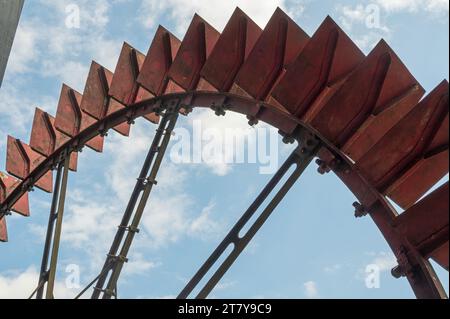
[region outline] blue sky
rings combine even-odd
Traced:
[[[343,27],[367,54],[380,38],[385,38],[428,92],[443,79],[448,79],[448,0],[386,0],[332,1],[303,0],[237,1],[167,0],[163,2],[151,0],[75,1],[28,0],[25,5],[0,95],[0,164],[4,168],[6,134],[10,134],[25,141],[29,140],[34,107],[40,107],[52,114],[56,114],[56,107],[62,81],[82,92],[90,63],[94,59],[113,71],[123,40],[146,53],[158,23],[162,24],[181,39],[193,15],[196,11],[220,31],[237,4],[263,28],[277,6],[283,7],[307,33],[312,34],[328,14]],[[413,298],[412,292],[405,279],[395,280],[389,273],[396,260],[370,218],[354,219],[352,204],[355,198],[334,175],[319,176],[313,164],[288,195],[261,231],[214,291],[212,298]],[[119,285],[120,298],[170,298],[176,296],[244,211],[271,176],[259,174],[259,166],[255,164],[218,165],[198,164],[175,164],[167,158],[136,239]],[[98,154],[86,149],[79,158],[78,173],[70,175],[69,192],[62,240],[56,297],[67,298],[75,296],[79,290],[66,288],[67,266],[73,264],[80,266],[81,285],[86,284],[98,274],[156,127],[141,119],[132,129],[131,138],[125,138],[111,132],[106,142],[104,154]],[[36,191],[30,195],[32,215],[29,219],[18,216],[8,218],[10,242],[0,246],[0,297],[26,298],[36,285],[51,195]],[[194,120],[200,121],[204,127],[243,128],[248,136],[252,129],[247,126],[245,118],[234,114],[219,119],[210,112],[197,111],[188,118],[182,118],[177,125],[190,131]],[[365,267],[374,263],[382,270],[379,290],[365,287]],[[66,9],[69,4],[77,4],[81,10],[80,29],[66,28]],[[369,28],[366,23],[368,8],[380,10],[379,25]],[[279,144],[279,164],[287,157],[292,147]],[[438,268],[439,275],[448,288],[448,273]]]

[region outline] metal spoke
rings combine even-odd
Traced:
[[[48,273],[46,299],[54,299],[54,287],[56,276],[56,271],[59,252],[60,242],[62,230],[62,226],[65,204],[66,195],[68,178],[69,167],[70,161],[70,154],[67,154],[64,161],[64,168],[62,176],[61,188],[59,193],[58,208],[57,212],[55,229],[53,237],[52,253],[50,260],[50,265]]]
[[[261,228],[275,209],[311,162],[319,149],[319,141],[313,137],[306,134],[301,146],[295,150],[269,182],[260,194],[212,254],[179,295],[177,299],[186,299],[216,263],[230,245],[234,246],[233,250],[202,289],[196,298],[201,299],[206,298],[229,269]],[[242,238],[238,235],[279,183],[293,165],[297,165],[294,171],[289,177],[258,218],[251,226],[249,230]]]
[[[135,235],[138,231],[139,224],[151,192],[156,182],[156,177],[160,167],[170,140],[172,133],[178,119],[180,103],[170,106],[162,117],[160,125],[155,136],[128,204],[104,265],[102,272],[98,279],[92,295],[92,299],[98,299],[103,291],[102,298],[108,299],[114,296],[118,280],[124,264],[127,260],[127,256]],[[105,290],[103,288],[111,270],[111,274]],[[136,213],[135,210],[137,204]],[[129,225],[131,219],[131,225]]]

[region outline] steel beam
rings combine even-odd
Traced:
[[[304,135],[299,141],[301,145],[294,151],[269,182],[263,190],[228,234],[179,295],[177,299],[187,299],[192,292],[225,252],[229,246],[233,246],[233,249],[229,256],[220,264],[217,270],[197,295],[196,299],[206,299],[211,292],[268,219],[276,208],[299,178],[318,152],[321,143],[313,136],[305,131],[303,131]],[[246,234],[241,237],[239,234],[251,219],[287,173],[294,164],[295,169],[258,218],[251,226]]]
[[[42,260],[39,281],[39,287],[37,291],[36,299],[42,299],[44,291],[44,285],[48,279],[48,266],[53,236],[55,222],[57,218],[57,209],[58,201],[61,185],[61,181],[62,173],[64,166],[62,161],[58,166],[52,201],[47,230],[46,238]]]
[[[164,114],[149,151],[134,189],[111,247],[91,298],[96,299],[100,298],[101,294],[103,299],[109,299],[114,296],[117,288],[117,282],[124,264],[127,260],[127,256],[135,235],[138,231],[139,224],[151,192],[156,182],[156,178],[166,150],[170,141],[171,135],[178,119],[179,113],[180,103],[170,105]],[[105,290],[103,288],[111,271],[111,274]],[[127,232],[127,234],[124,241],[124,237]],[[137,204],[136,212],[134,212]],[[138,197],[142,194],[141,198]],[[131,219],[131,225],[129,225]]]
[[[68,178],[69,169],[70,161],[70,155],[68,154],[64,160],[64,167],[62,177],[61,186],[59,194],[58,207],[56,218],[56,223],[53,238],[52,251],[50,261],[50,265],[48,273],[46,299],[54,299],[54,287],[56,275],[57,264],[59,252],[60,242],[62,230],[62,225],[64,212]]]
[[[66,194],[67,191],[68,175],[70,163],[70,154],[66,154],[63,160],[59,162],[57,170],[56,179],[49,218],[43,254],[38,285],[29,298],[32,299],[36,293],[36,299],[43,299],[44,295],[44,288],[47,283],[47,289],[45,295],[46,299],[54,299],[54,294],[53,294],[60,243],[61,236]]]

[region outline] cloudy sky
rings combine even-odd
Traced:
[[[181,39],[194,13],[198,13],[220,31],[238,5],[263,28],[278,5],[282,8],[308,33],[312,34],[329,13],[367,54],[381,38],[386,39],[416,77],[428,91],[448,76],[448,0],[360,0],[356,1],[302,0],[228,0],[165,0],[97,0],[28,0],[25,5],[0,95],[0,166],[4,167],[6,134],[10,134],[25,141],[29,140],[34,108],[39,107],[55,115],[61,84],[65,83],[82,92],[91,59],[114,71],[122,43],[126,41],[146,53],[158,24],[162,24]],[[406,280],[396,280],[388,273],[396,262],[370,218],[356,220],[353,216],[354,197],[333,175],[319,176],[312,165],[212,294],[216,298],[240,297],[245,298],[412,298],[413,294]],[[175,164],[169,156],[164,165],[142,222],[141,232],[136,238],[119,284],[119,297],[124,298],[170,298],[177,295],[270,178],[261,173],[257,164]],[[81,285],[88,283],[98,274],[154,132],[154,126],[142,119],[135,124],[130,139],[111,132],[102,155],[86,149],[80,156],[77,174],[70,174],[69,194],[63,231],[56,297],[67,298],[75,296],[79,289],[66,286],[67,277],[74,265],[79,266]],[[30,219],[12,215],[8,220],[10,243],[0,245],[0,298],[26,298],[36,286],[51,196],[37,191],[30,195],[32,211]],[[254,133],[243,117],[231,114],[219,119],[210,112],[196,111],[192,116],[180,120],[175,136],[182,134],[182,128],[190,131],[195,122],[206,128],[241,128],[245,137]],[[365,282],[367,265],[377,265],[381,272],[379,289],[367,289]],[[79,28],[67,28],[66,18],[76,4],[81,12]],[[277,142],[279,165],[292,149]],[[439,275],[448,288],[448,273],[438,268]],[[375,25],[371,16],[374,11],[380,13]]]

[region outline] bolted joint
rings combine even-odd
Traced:
[[[406,277],[409,274],[413,273],[413,267],[411,264],[410,260],[409,260],[406,248],[402,246],[400,249],[399,253],[397,255],[397,259],[398,265],[391,270],[391,273],[393,277],[398,279],[402,277]]]
[[[156,180],[149,177],[146,179],[146,184],[150,184],[157,185],[158,183]]]
[[[114,262],[128,263],[128,258],[124,257],[126,256],[119,255],[119,256],[108,254],[107,256]]]
[[[214,102],[211,107],[211,108],[215,113],[218,116],[225,116],[226,114],[226,105],[216,105]]]
[[[137,234],[140,233],[140,229],[138,227],[130,226],[126,228],[127,231],[133,233]]]
[[[357,202],[353,203],[353,205],[355,209],[355,217],[358,218],[364,217],[368,215],[368,213],[365,207],[361,204]]]
[[[341,163],[340,159],[334,158],[330,161],[326,161],[319,159],[316,160],[316,164],[319,166],[318,169],[318,173],[322,175],[324,175],[332,171],[336,171]]]
[[[84,148],[84,145],[76,145],[78,146],[74,146],[72,150],[73,152],[77,152],[82,153]],[[66,153],[64,156],[64,158],[61,160],[64,161],[65,157],[68,156],[70,155]]]
[[[284,135],[282,141],[285,144],[294,144],[295,142],[295,138],[293,136],[289,135]]]
[[[0,215],[4,214],[2,215],[6,216],[11,216],[12,214],[13,213],[9,210],[5,210],[7,211],[1,212],[0,211]]]
[[[317,170],[320,175],[324,175],[330,172],[331,170],[331,169],[327,164],[326,162],[320,159],[317,159],[316,162],[317,166],[318,164],[318,168]]]
[[[100,136],[103,137],[107,137],[108,135],[108,130],[99,130]]]
[[[153,113],[154,113],[158,116],[162,116],[164,109],[160,107],[157,107],[153,109]]]
[[[249,125],[253,127],[254,126],[258,124],[259,122],[259,121],[256,117],[252,116],[248,115],[250,116],[247,116],[248,122]]]
[[[184,115],[187,115],[193,112],[193,107],[190,105],[184,105],[184,103],[181,107],[181,109],[185,110],[183,112]]]
[[[391,269],[391,274],[394,278],[399,279],[406,276],[406,272],[404,268],[401,266],[399,265]]]

